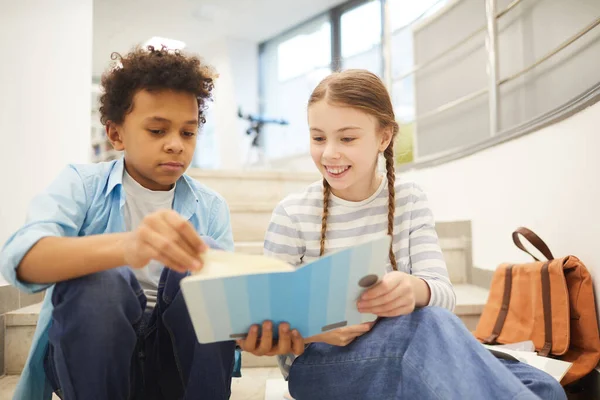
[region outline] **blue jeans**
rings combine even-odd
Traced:
[[[412,399],[460,400],[471,399],[475,400],[520,399],[566,400],[566,395],[559,382],[547,374],[526,364],[497,359],[478,342],[455,315],[443,308],[427,307],[405,316],[381,319],[370,331],[344,348],[320,343],[311,344],[302,356],[296,359],[290,370],[289,385],[291,395],[297,400]]]
[[[144,313],[146,298],[132,271],[127,266],[56,284],[52,299],[54,307],[52,324],[49,331],[49,348],[45,362],[46,372],[53,386],[65,400],[83,399],[87,400],[104,399],[110,400],[131,399],[200,399],[229,399],[234,359],[235,341],[210,344],[198,343],[183,297],[179,290],[179,284],[184,275],[165,268],[160,279],[157,304],[151,314]]]

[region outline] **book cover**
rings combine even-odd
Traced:
[[[252,325],[268,320],[273,322],[275,334],[279,323],[287,322],[304,337],[309,337],[329,330],[376,320],[376,315],[358,313],[356,303],[361,293],[378,282],[385,273],[391,239],[388,235],[377,239],[326,255],[312,262],[298,267],[294,267],[280,260],[260,255],[250,255],[210,250],[205,254],[203,270],[181,280],[181,288],[199,343],[209,343],[244,338]]]

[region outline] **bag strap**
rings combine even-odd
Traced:
[[[514,265],[511,265],[506,268],[505,277],[505,282],[502,303],[495,325],[491,334],[489,337],[482,341],[486,344],[496,344],[496,341],[499,336],[501,332],[507,316],[510,301],[512,285],[512,271]]]
[[[543,357],[547,357],[550,353],[552,348],[552,324],[551,301],[551,290],[550,283],[549,262],[546,262],[543,266],[541,271],[542,296],[544,317],[545,333],[545,344],[538,354]]]
[[[520,240],[519,235],[521,235],[527,239],[533,246],[545,256],[547,260],[552,260],[555,258],[545,243],[539,236],[529,229],[524,227],[518,227],[512,234],[513,241],[516,246],[523,251],[531,256],[536,262],[540,260],[530,253],[523,245]]]

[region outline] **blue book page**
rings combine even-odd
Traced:
[[[390,238],[387,236],[325,256],[290,272],[280,272],[238,276],[209,280],[182,280],[182,288],[190,316],[200,342],[207,343],[244,338],[252,324],[261,324],[266,320],[272,321],[276,332],[280,322],[287,322],[305,338],[339,327],[374,320],[376,316],[360,314],[356,308],[356,301],[365,288],[373,285],[385,274],[390,242]]]

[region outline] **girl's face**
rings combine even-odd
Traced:
[[[310,105],[308,109],[308,121],[310,132],[310,150],[313,161],[332,189],[332,194],[349,201],[361,201],[371,196],[379,186],[380,181],[376,175],[377,159],[378,153],[384,151],[389,144],[392,136],[389,129],[380,129],[376,118],[360,110],[348,106],[332,105],[324,99]]]

